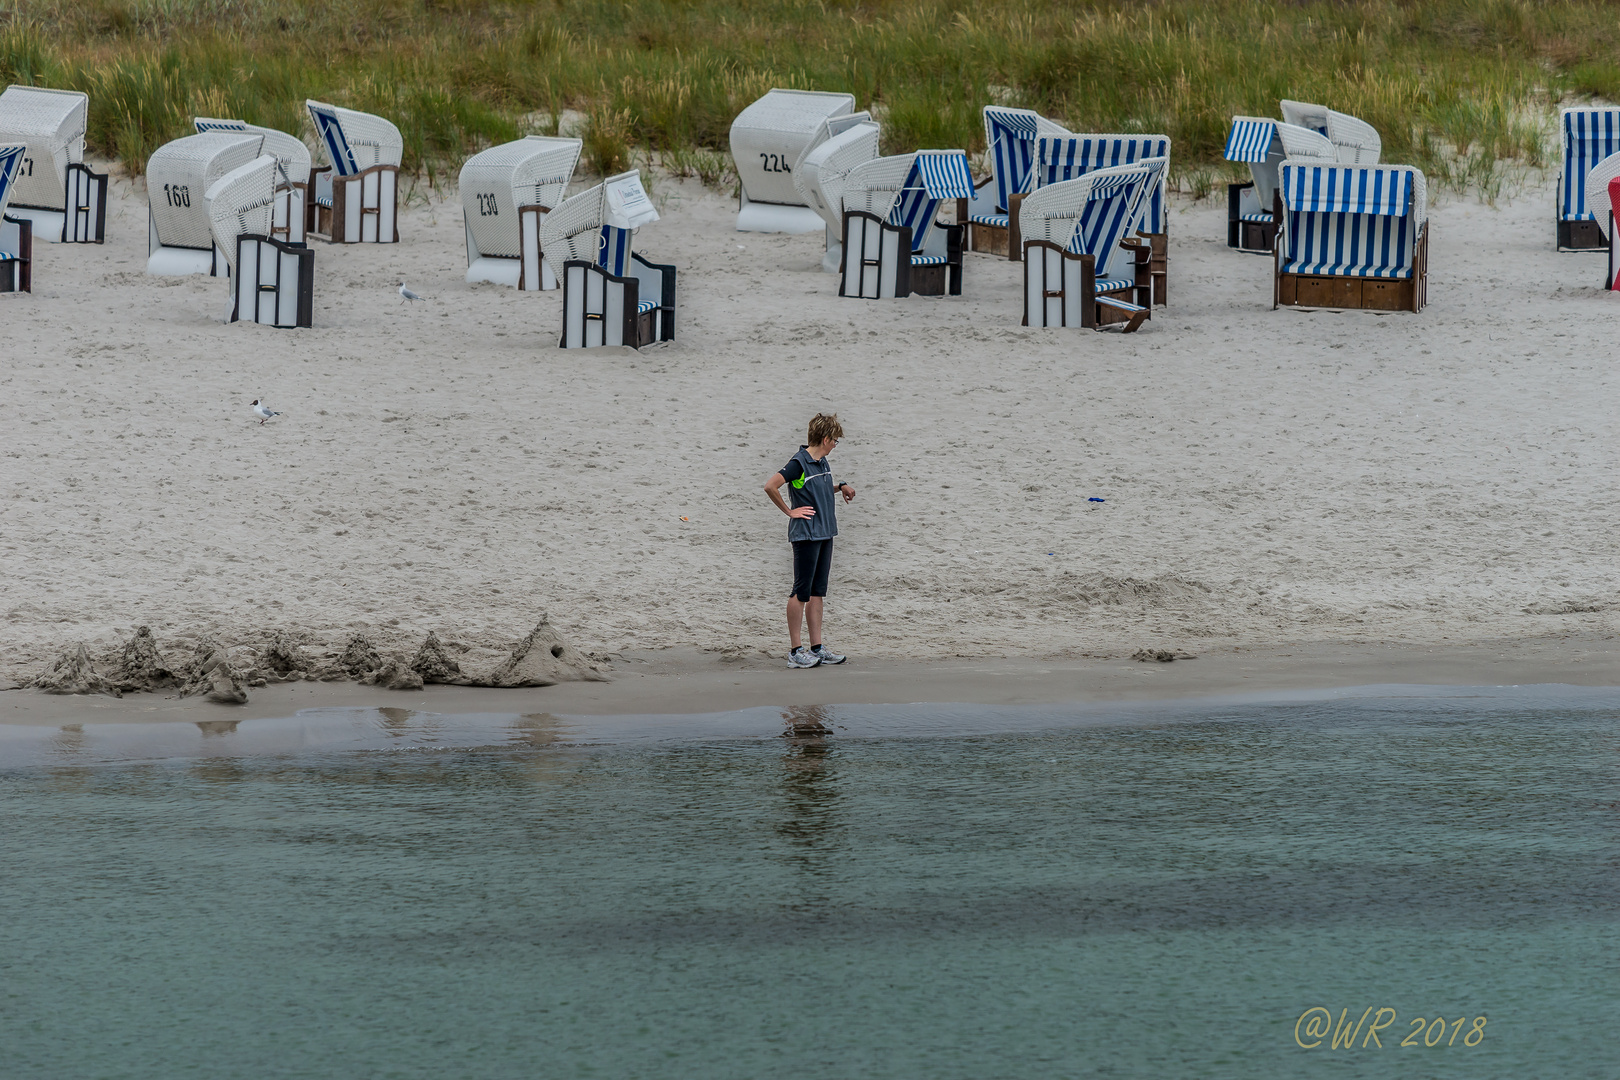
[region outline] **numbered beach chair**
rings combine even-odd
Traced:
[[[1021,201],[1019,226],[1024,245],[1024,326],[1077,326],[1099,330],[1115,326],[1127,333],[1136,331],[1151,314],[1153,302],[1152,250],[1144,240],[1129,235],[1154,187],[1160,183],[1169,161],[1163,157],[1093,171],[1078,178],[1042,186]]]
[[[308,206],[305,232],[323,236],[332,242],[397,243],[398,176],[403,154],[403,139],[396,125],[381,117],[307,99],[306,104],[319,143],[331,164],[312,169],[313,197]]]
[[[31,291],[32,221],[26,218],[13,218],[6,214],[7,206],[28,150],[25,144],[17,143],[9,145],[0,145],[0,292]]]
[[[938,225],[936,218],[941,201],[971,199],[973,183],[965,150],[926,150],[867,161],[848,172],[844,191],[842,296],[875,299],[901,298],[911,295],[961,295],[964,225]]]
[[[659,219],[641,184],[638,171],[630,171],[611,178],[568,199],[546,216],[541,228],[541,246],[546,262],[561,265],[564,323],[560,347],[641,346],[675,339],[676,267],[652,263],[632,251],[633,230]]]
[[[300,138],[284,132],[232,119],[195,117],[194,126],[197,133],[219,132],[253,134],[263,137],[262,151],[277,158],[276,206],[270,236],[287,243],[300,244],[304,242],[312,158],[309,149]]]
[[[1078,134],[1065,136],[1043,136],[1036,142],[1035,189],[1081,177],[1095,171],[1162,157],[1168,161],[1171,152],[1170,139],[1165,135]],[[1149,189],[1142,202],[1139,220],[1130,226],[1129,236],[1139,236],[1146,240],[1151,251],[1150,266],[1154,286],[1153,305],[1157,307],[1167,304],[1168,260],[1168,170],[1167,166],[1159,172],[1159,181]]]
[[[183,137],[161,146],[152,155],[146,166],[149,207],[149,255],[146,272],[154,275],[227,274],[230,255],[216,246],[205,196],[218,179],[261,156],[263,137],[252,133],[217,132]]]
[[[27,148],[12,196],[12,217],[29,220],[35,238],[53,242],[103,243],[105,239],[107,174],[93,172],[83,164],[88,96],[79,92],[13,85],[0,94],[0,144],[24,144]]]
[[[983,112],[987,151],[992,170],[990,176],[977,184],[967,207],[968,243],[972,251],[1004,256],[1016,262],[1021,256],[1022,246],[1017,233],[1017,203],[1035,187],[1036,143],[1041,136],[1060,137],[1072,134],[1061,125],[1031,110],[985,105]]]
[[[1562,108],[1560,117],[1563,151],[1557,198],[1557,250],[1562,251],[1597,250],[1609,245],[1595,213],[1586,204],[1587,176],[1594,165],[1620,151],[1620,108],[1598,107]]]
[[[1344,164],[1378,164],[1381,153],[1381,136],[1372,126],[1353,116],[1318,105],[1283,99],[1280,104],[1284,122],[1313,131],[1325,137],[1333,144],[1337,161]]]
[[[1224,153],[1225,160],[1248,163],[1252,178],[1249,182],[1228,185],[1229,232],[1227,245],[1242,251],[1270,254],[1273,250],[1278,226],[1277,171],[1282,161],[1289,158],[1312,162],[1331,163],[1338,160],[1336,151],[1327,137],[1310,129],[1265,118],[1234,116]]]
[[[540,234],[544,216],[563,201],[583,146],[580,139],[532,136],[486,149],[470,158],[460,170],[459,187],[463,204],[468,264],[466,282],[484,281],[517,287],[521,292],[557,289],[558,281],[542,257]]]
[[[842,243],[843,195],[849,172],[858,165],[876,159],[879,153],[880,125],[869,120],[864,112],[836,118],[829,125],[837,124],[841,129],[829,138],[810,148],[794,167],[794,185],[805,203],[820,215],[826,226],[826,252],[822,265],[823,271],[839,274],[842,267]]]
[[[1274,308],[1280,305],[1419,312],[1425,304],[1428,245],[1426,183],[1423,173],[1407,166],[1344,166],[1284,161],[1278,171],[1283,218],[1275,256]]]
[[[284,175],[279,155],[265,154],[215,180],[204,197],[216,251],[224,253],[230,280],[231,299],[227,322],[242,320],[284,327],[311,327],[314,253],[307,245],[285,241],[273,235],[277,215],[285,208]]]
[[[803,233],[816,231],[824,225],[819,214],[804,202],[794,183],[794,165],[814,146],[830,137],[827,121],[853,113],[855,100],[850,94],[798,90],[774,89],[744,109],[735,119],[730,130],[730,147],[739,180],[738,230],[774,233]]]

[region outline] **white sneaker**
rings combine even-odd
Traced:
[[[822,657],[800,645],[789,653],[787,667],[792,668],[812,668],[820,665],[823,661]]]
[[[815,646],[810,652],[818,658],[821,664],[836,665],[844,663],[847,659],[846,655],[837,654],[827,650],[824,644]]]

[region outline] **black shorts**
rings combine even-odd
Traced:
[[[832,557],[833,538],[792,542],[794,571],[794,580],[792,595],[802,602],[808,601],[812,596],[826,597]]]

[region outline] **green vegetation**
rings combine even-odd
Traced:
[[[91,147],[137,172],[156,145],[187,131],[192,114],[229,115],[293,131],[303,129],[302,100],[310,96],[388,115],[406,135],[406,165],[436,178],[480,145],[555,129],[567,109],[582,114],[588,168],[617,169],[637,153],[652,153],[678,172],[723,182],[729,123],[741,108],[772,86],[850,91],[883,112],[887,148],[983,146],[978,107],[989,101],[1027,105],[1081,130],[1166,132],[1175,140],[1177,180],[1202,194],[1227,170],[1219,158],[1232,114],[1276,115],[1282,96],[1314,101],[1361,116],[1382,132],[1386,161],[1417,163],[1439,184],[1494,193],[1507,165],[1542,165],[1551,148],[1552,106],[1568,97],[1620,93],[1620,24],[1614,5],[1593,0],[1368,0],[1364,3],[1267,0],[1047,0],[637,0],[345,0],[9,0],[0,11],[0,80],[84,89],[91,94]]]

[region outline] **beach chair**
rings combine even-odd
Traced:
[[[1125,333],[1134,332],[1151,314],[1154,290],[1151,269],[1152,248],[1141,239],[1129,235],[1154,187],[1160,183],[1169,160],[1162,157],[1096,170],[1074,179],[1039,187],[1021,201],[1019,226],[1024,246],[1024,310],[1022,324],[1028,326],[1073,326],[1100,330],[1116,326]]]
[[[1043,136],[1061,137],[1072,134],[1061,125],[1031,110],[985,105],[983,113],[987,152],[991,165],[991,176],[976,184],[967,208],[968,246],[972,251],[1004,256],[1016,262],[1021,256],[1022,247],[1016,231],[1018,202],[1035,187],[1036,141]]]
[[[306,104],[319,143],[331,164],[311,169],[313,197],[308,204],[305,231],[342,243],[397,243],[398,176],[403,152],[403,139],[396,125],[381,117],[307,99]]]
[[[8,145],[0,145],[0,292],[31,291],[32,220],[25,218],[12,218],[6,214],[7,206],[28,151],[27,144],[16,143]]]
[[[1274,308],[1280,305],[1419,312],[1425,304],[1428,240],[1425,178],[1422,172],[1407,166],[1348,166],[1284,161],[1278,170],[1282,220],[1275,253]]]
[[[842,241],[843,195],[849,172],[855,167],[879,156],[880,125],[865,118],[868,114],[861,112],[827,122],[840,128],[834,135],[807,150],[795,166],[794,184],[805,204],[817,212],[825,223],[826,251],[822,265],[824,272],[839,273],[842,267]]]
[[[88,97],[80,92],[12,85],[0,94],[0,145],[22,143],[28,148],[11,198],[12,218],[29,220],[34,238],[52,242],[104,243],[108,175],[94,172],[83,164]]]
[[[560,348],[627,346],[638,348],[657,342],[675,339],[676,266],[652,263],[631,250],[633,230],[659,219],[641,184],[638,170],[614,176],[566,200],[547,215],[541,227],[540,242],[544,259],[555,268],[560,262],[564,315]]]
[[[262,152],[277,157],[277,196],[273,223],[269,235],[288,243],[299,244],[304,243],[312,159],[309,149],[300,138],[284,132],[232,119],[194,117],[194,127],[197,133],[217,132],[255,134],[263,137]]]
[[[1586,205],[1587,175],[1594,165],[1620,151],[1620,108],[1600,107],[1563,108],[1560,115],[1563,149],[1557,200],[1557,251],[1595,250],[1607,247],[1608,241],[1595,214]]]
[[[1278,227],[1277,170],[1282,161],[1289,158],[1312,162],[1329,163],[1338,161],[1336,149],[1326,136],[1306,128],[1266,118],[1234,116],[1224,154],[1225,160],[1248,163],[1252,181],[1228,185],[1229,232],[1227,245],[1242,251],[1270,254],[1273,250]]]
[[[867,161],[849,170],[844,191],[842,296],[866,298],[898,298],[912,295],[961,295],[964,225],[941,225],[936,222],[939,204],[946,199],[971,199],[974,188],[966,153],[961,150],[926,150]]]
[[[284,172],[279,154],[266,153],[213,181],[203,198],[216,252],[223,253],[231,292],[226,322],[242,320],[283,327],[312,326],[313,252],[307,245],[288,242],[273,235],[277,214],[286,209]]]
[[[1165,135],[1076,134],[1064,136],[1043,136],[1037,140],[1034,173],[1035,188],[1075,179],[1094,171],[1161,157],[1168,160],[1171,150],[1170,139]],[[1126,235],[1145,238],[1151,250],[1150,265],[1154,288],[1153,304],[1157,307],[1167,304],[1168,260],[1168,166],[1160,171],[1158,181],[1147,193],[1142,202],[1140,218]]]
[[[1589,169],[1585,183],[1585,208],[1600,226],[1607,226],[1606,238],[1608,243],[1609,259],[1604,278],[1604,290],[1614,290],[1620,286],[1620,243],[1614,227],[1616,193],[1620,191],[1620,153],[1615,153],[1601,160]]]
[[[149,255],[146,272],[154,275],[226,274],[231,256],[215,244],[205,196],[218,179],[261,156],[263,137],[253,133],[215,132],[186,136],[159,147],[149,159],[146,168],[149,208]]]
[[[773,233],[804,233],[818,230],[824,225],[819,214],[804,202],[794,183],[794,165],[813,147],[830,136],[827,121],[854,112],[855,98],[849,94],[799,90],[773,89],[739,113],[730,129],[730,147],[739,181],[737,230]]]
[[[1353,116],[1318,105],[1283,99],[1280,104],[1284,122],[1310,130],[1324,136],[1333,144],[1337,161],[1344,164],[1378,164],[1381,153],[1381,137],[1372,126]]]
[[[548,213],[563,201],[583,146],[581,139],[531,136],[484,150],[467,160],[460,171],[459,186],[463,205],[468,264],[465,280],[470,283],[483,281],[512,286],[523,292],[557,289],[557,279],[543,258],[540,243],[541,224]]]

